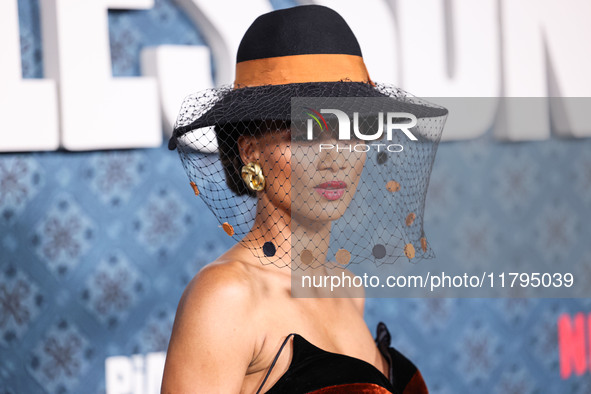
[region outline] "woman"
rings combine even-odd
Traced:
[[[396,257],[389,242],[373,244],[369,256],[355,246],[355,224],[368,214],[365,204],[377,179],[367,166],[401,169],[396,160],[366,152],[367,142],[375,129],[379,109],[400,113],[413,112],[418,119],[440,119],[421,137],[430,147],[421,149],[428,171],[414,176],[403,196],[413,197],[413,222],[396,233],[407,242],[403,254],[410,259],[430,255],[422,231],[422,205],[432,159],[446,111],[404,96],[400,91],[383,86],[377,87],[368,76],[356,39],[344,20],[336,12],[321,6],[304,6],[268,13],[255,20],[243,38],[238,51],[235,87],[204,92],[185,101],[169,147],[178,149],[194,189],[218,217],[225,232],[241,241],[199,272],[187,287],[179,304],[167,357],[162,387],[163,393],[212,392],[230,393],[235,392],[365,392],[378,393],[427,392],[424,381],[412,363],[389,346],[390,338],[385,326],[379,325],[376,343],[363,319],[363,293],[346,285],[335,292],[317,286],[301,298],[293,298],[294,284],[303,274],[352,276],[344,267],[360,259],[383,259]],[[321,110],[338,104],[358,113],[352,136],[340,132],[342,118]],[[195,152],[195,146],[206,151],[217,145],[219,157]],[[394,209],[403,202],[393,197],[389,204],[378,204]],[[392,195],[396,190],[396,181],[390,180],[385,189]],[[367,97],[380,100],[376,107],[368,104]],[[215,129],[215,139],[208,140],[210,126]],[[333,98],[343,98],[344,102],[334,103]]]

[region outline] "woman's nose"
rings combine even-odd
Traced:
[[[326,142],[319,158],[320,169],[325,169],[333,172],[337,172],[341,170],[346,169],[348,165],[348,161],[346,156],[351,154],[349,151],[353,152],[353,147],[348,142],[332,139]]]

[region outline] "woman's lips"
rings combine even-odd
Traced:
[[[347,184],[343,181],[330,181],[318,185],[315,187],[315,191],[328,200],[333,201],[341,198],[345,194]]]

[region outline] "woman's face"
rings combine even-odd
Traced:
[[[266,179],[265,193],[276,208],[290,213],[292,218],[300,222],[331,221],[339,219],[345,212],[354,196],[367,155],[363,152],[349,151],[349,145],[355,142],[339,141],[329,135],[311,141],[292,135],[291,130],[282,130],[277,132],[265,134],[258,138],[260,153],[259,161]]]

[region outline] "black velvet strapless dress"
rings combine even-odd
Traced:
[[[376,345],[389,364],[389,379],[374,366],[360,359],[325,351],[315,346],[299,335],[294,333],[289,335],[284,341],[271,365],[257,393],[261,391],[282,350],[292,336],[293,338],[293,357],[286,373],[266,392],[271,394],[280,393],[292,393],[296,394],[311,393],[315,394],[344,393],[356,393],[379,394],[387,393],[406,394],[415,393],[420,394],[429,393],[420,372],[412,362],[395,349],[390,346],[391,337],[385,324],[379,323],[377,329]]]

